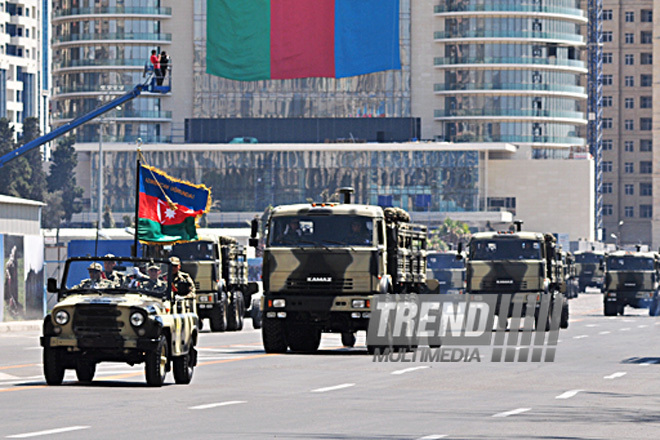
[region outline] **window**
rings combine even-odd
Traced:
[[[613,82],[613,76],[611,75],[603,75],[603,85],[606,86],[611,86]]]
[[[629,174],[633,174],[634,172],[634,164],[631,162],[626,162],[624,165],[624,173]]]
[[[648,74],[644,74],[640,76],[641,82],[641,86],[644,87],[651,87],[652,85],[652,75]]]
[[[633,152],[634,150],[634,142],[632,141],[625,141],[624,146],[625,151],[628,152]]]
[[[611,204],[603,204],[603,215],[606,216],[611,216],[613,211],[612,206]]]
[[[634,184],[625,184],[624,187],[624,191],[625,195],[634,195]]]
[[[605,21],[611,21],[613,18],[613,11],[610,9],[604,9],[602,12],[602,20]]]
[[[634,34],[632,33],[626,33],[625,36],[625,43],[628,44],[634,44]]]
[[[640,118],[640,130],[644,131],[648,131],[652,130],[652,118]]]
[[[605,194],[611,194],[613,191],[613,184],[610,182],[606,182],[602,184],[602,192]]]
[[[634,22],[634,12],[630,11],[626,11],[628,12],[625,12],[625,22]]]
[[[612,64],[613,60],[613,58],[612,53],[603,53],[603,64]]]
[[[625,86],[628,87],[634,87],[634,77],[632,76],[625,76]]]
[[[602,34],[602,38],[604,43],[611,42],[613,41],[613,35],[611,31],[604,31]]]
[[[652,172],[652,161],[640,161],[640,174],[651,174]]]
[[[608,151],[612,150],[613,142],[611,139],[606,139],[608,140],[602,140],[602,148],[604,151]]]
[[[653,57],[652,53],[641,53],[640,56],[640,63],[643,65],[649,65],[653,64]]]
[[[612,172],[612,162],[610,161],[603,161],[602,166],[603,172]]]
[[[634,107],[634,98],[625,98],[624,105],[626,109],[633,109]],[[604,105],[603,106],[604,108]]]
[[[640,205],[640,217],[643,218],[652,218],[652,205]]]
[[[651,152],[652,150],[652,140],[650,139],[644,139],[640,140],[640,151],[643,152]]]
[[[625,206],[624,209],[624,216],[628,218],[630,218],[634,217],[634,207],[630,206]]]
[[[641,10],[641,22],[652,23],[653,21],[653,10],[652,10],[645,9]]]
[[[634,129],[634,121],[631,119],[626,119],[624,122],[624,129],[628,131],[633,131]]]
[[[652,196],[652,183],[640,183],[640,195],[643,196]]]
[[[625,65],[634,65],[634,55],[632,54],[626,54],[624,58],[624,61]]]
[[[648,31],[642,31],[640,34],[640,42],[643,44],[652,44],[653,41],[652,32]]]
[[[640,108],[652,108],[652,97],[650,96],[644,96],[640,97]]]
[[[602,99],[602,106],[605,107],[612,107],[612,96],[603,96]]]
[[[613,125],[612,118],[603,118],[602,121],[602,128],[605,129],[611,129]]]

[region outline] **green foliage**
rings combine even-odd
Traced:
[[[38,147],[27,153],[24,156],[30,168],[29,187],[23,197],[33,200],[44,201],[47,189],[46,174],[43,168],[43,158],[41,148]],[[23,133],[19,144],[23,145],[37,138],[41,135],[39,127],[39,120],[33,116],[25,119],[23,126]]]
[[[84,192],[82,188],[77,186],[74,170],[77,164],[77,155],[73,146],[75,142],[75,136],[68,136],[59,140],[57,148],[53,151],[50,169],[50,173],[47,179],[49,191],[62,191],[62,203],[65,211],[63,219],[67,222],[71,221],[72,214],[82,212],[82,204],[80,200]]]
[[[25,156],[20,156],[7,163],[2,169],[0,176],[0,193],[11,196],[27,198],[29,193],[30,185],[31,168]],[[14,129],[5,117],[0,120],[0,155],[6,154],[16,149],[17,147],[14,141]]]
[[[459,241],[465,244],[471,234],[468,225],[464,222],[452,220],[448,216],[439,228],[436,228],[429,231],[429,247],[433,249],[445,251],[451,249],[457,249]]]
[[[47,204],[42,210],[41,224],[42,228],[54,229],[60,226],[62,220],[65,216],[65,213],[62,202],[62,191],[57,191],[53,192],[46,192],[43,201]]]

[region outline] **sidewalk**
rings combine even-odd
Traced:
[[[32,321],[20,321],[0,322],[0,335],[5,333],[12,332],[19,332],[40,331],[42,327],[43,321],[41,320],[34,320]]]

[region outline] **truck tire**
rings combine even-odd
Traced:
[[[263,313],[260,308],[260,301],[256,299],[252,301],[252,305],[250,310],[250,314],[252,321],[252,326],[254,329],[258,329],[262,328]]]
[[[65,374],[65,369],[62,357],[62,353],[61,349],[49,347],[44,347],[43,356],[43,368],[46,381],[48,385],[61,385]]]
[[[356,337],[354,332],[343,332],[341,335],[342,346],[346,347],[351,348],[355,346],[356,341]]]
[[[561,330],[562,329],[567,329],[569,325],[569,306],[567,301],[565,301],[562,306],[560,325]]]
[[[244,311],[242,305],[243,301],[243,297],[242,292],[238,291],[232,291],[231,294],[231,300],[228,305],[227,312],[227,331],[240,331],[243,326],[243,321]]]
[[[609,302],[605,302],[604,305],[604,316],[616,316],[617,314],[617,304],[615,303]]]
[[[284,322],[277,319],[269,319],[267,318],[263,320],[262,337],[263,346],[266,353],[286,353],[287,349],[287,345]]]
[[[145,375],[147,384],[154,387],[160,387],[163,385],[168,369],[168,342],[165,336],[161,335],[156,348],[148,352],[147,351],[145,362]]]
[[[219,292],[220,300],[209,316],[210,326],[212,332],[224,332],[227,328],[227,298],[225,292]]]
[[[660,300],[657,296],[652,299],[649,309],[649,316],[653,317],[660,316]]]
[[[195,350],[193,346],[191,346],[190,351],[186,355],[173,358],[173,373],[176,384],[189,384],[192,379],[194,371],[194,362]]]
[[[321,330],[307,325],[291,325],[287,327],[286,335],[288,346],[293,352],[304,353],[313,353],[317,351],[320,344],[321,336]]]
[[[78,381],[82,383],[89,383],[93,380],[95,373],[96,367],[95,363],[83,361],[78,361],[75,367],[75,370]]]

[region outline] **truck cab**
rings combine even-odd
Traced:
[[[617,251],[605,255],[604,273],[605,273],[603,289],[604,315],[609,316],[623,315],[625,306],[630,306],[634,308],[649,308],[650,316],[659,316],[658,300],[660,261],[658,253],[648,252]]]

